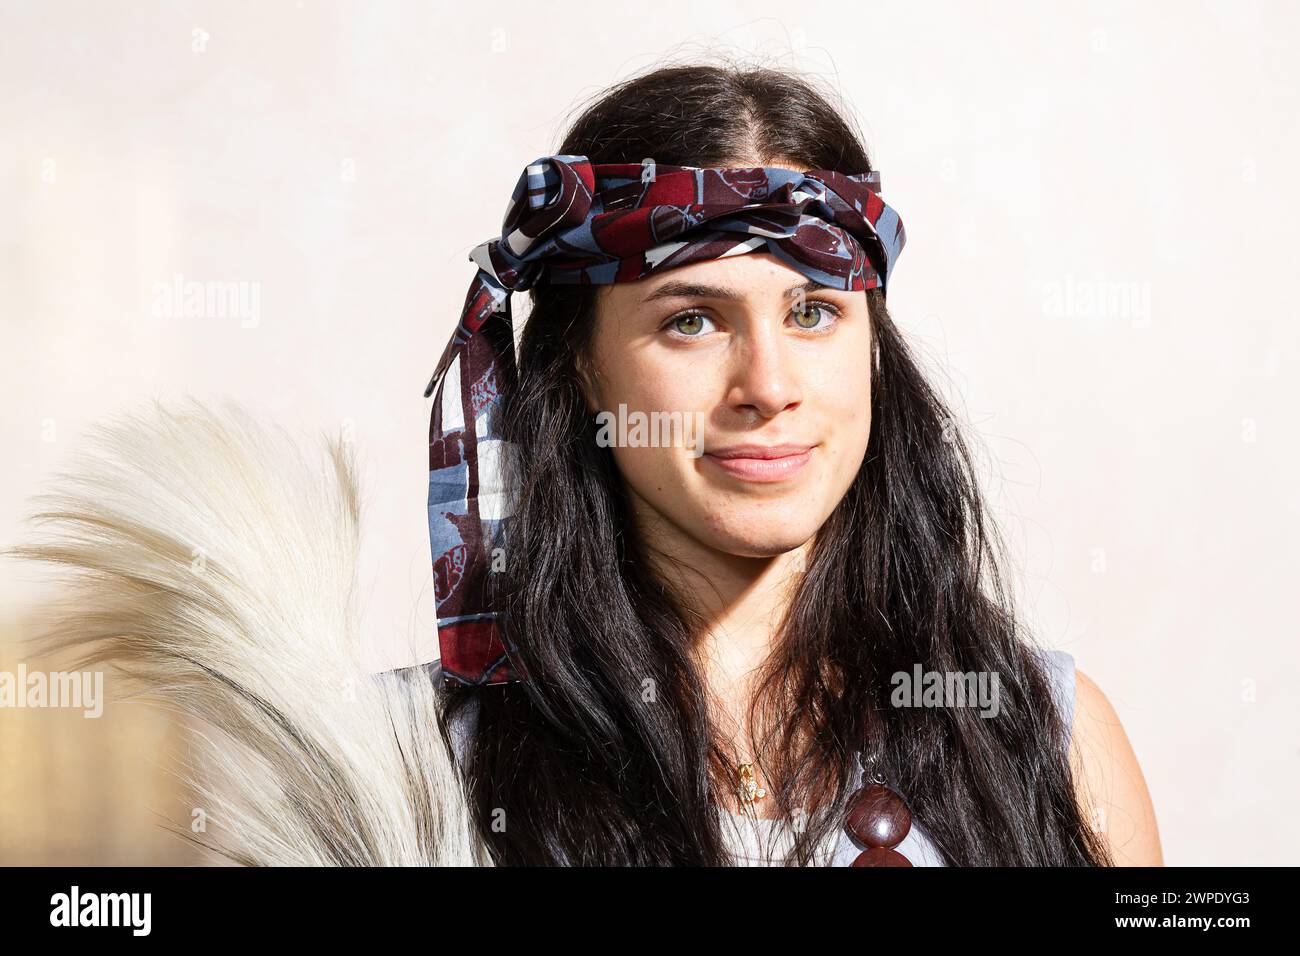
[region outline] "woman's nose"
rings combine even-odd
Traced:
[[[782,411],[796,407],[803,398],[795,356],[781,330],[769,327],[751,328],[742,335],[740,345],[732,356],[731,381],[727,396],[727,403],[738,410],[753,411],[766,418],[773,417]]]

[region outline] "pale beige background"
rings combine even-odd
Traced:
[[[523,164],[554,150],[564,119],[584,96],[664,60],[721,52],[822,75],[853,105],[910,238],[890,288],[892,313],[919,344],[985,450],[989,486],[1015,553],[1025,604],[1046,642],[1069,650],[1114,701],[1145,768],[1170,864],[1295,863],[1300,837],[1293,809],[1300,782],[1300,655],[1293,609],[1298,527],[1296,215],[1300,161],[1300,16],[1292,3],[1005,4],[666,2],[614,14],[610,4],[263,3],[4,3],[0,10],[0,448],[0,544],[16,540],[26,499],[75,447],[84,425],[157,396],[236,396],[267,417],[308,431],[348,429],[365,464],[368,509],[365,566],[376,665],[403,663],[405,640],[435,655],[424,504],[428,402],[419,395],[454,323],[472,273],[466,253],[495,229]],[[43,762],[21,756],[68,741],[62,723],[0,712],[0,860],[73,859],[166,859],[171,843],[104,832],[127,814],[77,752]],[[179,274],[188,280],[246,282],[261,295],[257,319],[155,317],[153,288]],[[3,567],[0,613],[12,633],[40,591],[29,574]],[[41,803],[55,787],[82,794],[99,839]],[[132,727],[146,753],[165,731],[137,720]],[[137,808],[153,800],[143,755]]]

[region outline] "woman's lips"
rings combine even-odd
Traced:
[[[807,446],[738,446],[706,452],[703,456],[726,473],[743,480],[755,482],[778,482],[788,479],[804,468],[811,456],[812,448]]]

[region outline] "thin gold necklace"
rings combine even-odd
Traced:
[[[766,798],[766,789],[758,787],[752,763],[747,762],[736,765],[737,783],[737,793],[743,805],[750,807],[757,801]]]
[[[760,762],[770,744],[770,737],[760,751],[754,762],[744,762],[737,764],[735,768],[736,780],[736,792],[741,804],[742,812],[747,811],[756,818],[754,804],[767,796],[767,789],[759,786],[755,771],[755,761]]]

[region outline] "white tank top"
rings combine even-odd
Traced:
[[[723,835],[735,866],[782,866],[791,853],[794,837],[787,821],[743,816],[719,809]],[[808,866],[849,866],[862,851],[843,828],[830,831]],[[943,858],[918,823],[914,821],[906,837],[896,849],[915,866],[945,866]]]
[[[790,855],[794,837],[787,820],[765,819],[737,814],[718,808],[723,835],[736,866],[780,866]],[[1045,663],[1055,702],[1063,717],[1067,735],[1062,745],[1068,747],[1075,702],[1075,664],[1073,656],[1064,651],[1052,650],[1043,653],[1031,647]],[[837,831],[833,830],[816,852],[810,866],[850,866],[862,850],[842,826]],[[896,849],[915,866],[946,866],[941,854],[919,824],[914,820],[908,834]]]
[[[729,852],[737,866],[763,866],[782,865],[789,855],[794,837],[786,820],[769,820],[734,814],[720,807],[718,813]],[[1060,745],[1068,747],[1075,702],[1075,662],[1073,656],[1062,650],[1041,651],[1031,646],[1045,663],[1055,703],[1063,718],[1066,736]],[[842,826],[829,833],[811,865],[830,866],[849,866],[862,851]],[[919,824],[914,820],[908,834],[896,849],[915,866],[945,866],[942,856]],[[468,735],[472,730],[476,708],[470,708],[467,717],[452,727],[452,738],[458,752],[463,754]],[[435,661],[429,666],[436,686],[442,686],[439,662]],[[859,787],[864,775],[859,771]]]

